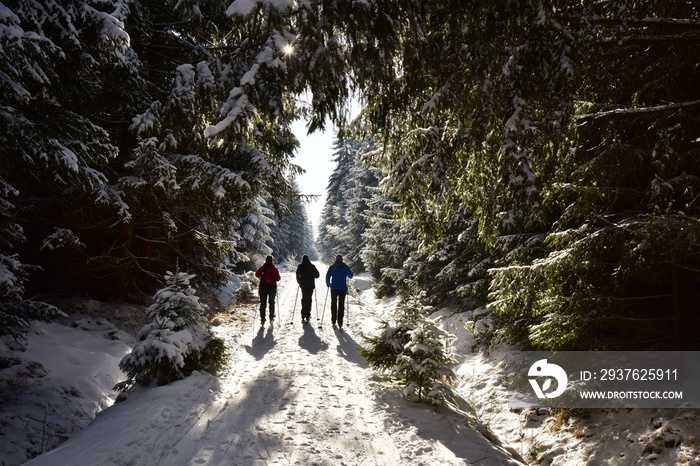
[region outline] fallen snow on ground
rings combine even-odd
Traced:
[[[479,348],[479,352],[471,352],[476,345],[473,334],[465,329],[476,327],[470,323],[473,312],[457,313],[443,309],[439,314],[444,316],[444,327],[457,336],[453,350],[461,356],[461,363],[457,371],[459,378],[458,390],[475,405],[478,419],[530,464],[545,465],[629,466],[634,465],[700,465],[700,412],[695,409],[614,409],[578,410],[582,417],[567,417],[562,413],[554,413],[544,407],[533,407],[522,410],[508,409],[508,382],[512,377],[513,358],[518,351],[505,344]],[[487,317],[480,316],[477,327],[486,332],[492,327]],[[477,309],[476,314],[482,313],[484,309]]]
[[[325,287],[319,289],[318,301],[312,309],[312,325],[301,326],[296,283],[292,272],[283,270],[278,297],[278,319],[274,327],[259,326],[256,305],[236,306],[231,314],[219,317],[215,332],[227,342],[231,355],[230,366],[218,378],[202,372],[164,387],[135,388],[124,401],[98,412],[114,400],[113,384],[123,378],[116,365],[128,350],[140,325],[137,307],[109,306],[110,322],[101,316],[106,306],[90,300],[65,307],[71,318],[54,324],[34,324],[26,353],[0,345],[0,388],[0,465],[23,464],[29,456],[52,448],[69,436],[69,441],[27,463],[31,465],[289,465],[497,465],[522,464],[517,458],[544,465],[700,465],[697,443],[700,423],[697,411],[667,410],[592,411],[587,419],[572,421],[539,408],[512,412],[506,403],[509,359],[514,351],[505,344],[472,352],[476,345],[473,335],[464,328],[473,313],[441,309],[444,327],[456,336],[451,348],[460,356],[457,390],[475,406],[472,417],[403,399],[398,388],[370,370],[357,352],[363,334],[373,333],[381,319],[390,319],[396,299],[375,299],[369,278],[363,275],[354,280],[356,291],[349,300],[345,329],[342,333],[331,326]],[[488,317],[475,326],[480,330],[489,329]]]
[[[466,422],[465,417],[445,409],[436,411],[428,405],[412,403],[400,397],[397,388],[387,385],[369,369],[357,351],[362,332],[377,325],[377,318],[391,311],[374,300],[365,301],[362,295],[350,298],[344,332],[330,326],[330,311],[323,312],[324,289],[319,297],[318,318],[314,306],[311,325],[301,326],[296,283],[293,273],[284,271],[278,294],[278,318],[274,326],[259,326],[254,304],[216,327],[217,334],[226,341],[231,353],[231,365],[218,378],[202,373],[163,387],[138,388],[125,400],[105,410],[86,428],[59,447],[31,461],[29,465],[191,465],[198,464],[265,465],[269,464],[330,465],[461,465],[468,464],[495,465],[520,464],[503,448],[491,443]]]

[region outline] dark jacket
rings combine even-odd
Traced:
[[[278,270],[272,262],[266,262],[256,271],[255,276],[260,279],[259,287],[276,287],[278,281],[280,281],[281,277]]]
[[[309,259],[305,256],[302,261],[297,268],[296,273],[296,278],[298,283],[300,287],[306,289],[315,288],[315,279],[319,278],[320,274],[317,268],[313,265]]]
[[[333,290],[343,290],[348,291],[346,279],[352,279],[353,275],[349,267],[343,261],[337,261],[332,265],[330,266],[326,275],[326,284]]]

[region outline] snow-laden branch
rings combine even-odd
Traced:
[[[589,121],[607,117],[624,116],[635,116],[659,112],[663,112],[671,110],[678,110],[696,107],[700,107],[700,100],[694,100],[694,101],[671,103],[657,106],[633,108],[623,108],[600,112],[586,114],[575,116],[574,119],[577,123],[582,123],[584,124]]]
[[[598,24],[606,26],[622,26],[623,24],[627,27],[638,27],[663,26],[679,28],[683,28],[685,30],[698,28],[700,30],[700,24],[697,20],[681,18],[648,17],[636,20],[626,19],[626,20],[598,17],[589,17],[585,18],[592,24]]]

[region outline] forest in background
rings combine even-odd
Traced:
[[[300,199],[293,156],[298,143],[289,128],[296,118],[305,119],[311,132],[333,124],[341,129],[318,245],[323,257],[341,248],[357,270],[366,269],[379,279],[381,292],[417,297],[425,304],[484,305],[498,316],[496,333],[531,349],[697,349],[700,300],[700,227],[697,204],[700,187],[700,6],[691,1],[614,0],[608,1],[427,1],[143,0],[139,1],[15,0],[0,2],[0,148],[0,329],[17,337],[30,319],[51,317],[57,310],[44,302],[57,293],[80,293],[107,299],[138,299],[152,295],[165,271],[176,267],[195,275],[200,286],[217,286],[242,270],[249,259],[271,252],[292,258],[299,249],[283,241],[294,238],[307,249],[310,230]],[[347,107],[355,97],[363,104],[360,117],[349,123]],[[307,105],[297,98],[305,92],[312,97]]]

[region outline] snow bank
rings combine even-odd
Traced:
[[[81,309],[87,313],[71,313],[69,317],[50,324],[34,323],[27,334],[26,351],[20,351],[7,341],[0,346],[0,385],[2,393],[2,433],[0,445],[0,456],[4,465],[20,465],[33,456],[56,447],[92,421],[99,412],[112,404],[117,394],[111,388],[124,377],[118,367],[120,359],[129,352],[134,339],[133,334],[121,329],[103,317],[97,317],[89,314],[109,314],[104,308],[111,309],[116,322],[121,320],[127,330],[136,324],[135,307],[112,308],[96,301],[85,300],[80,303],[74,302],[70,310]]]
[[[602,409],[580,412],[581,417],[570,417],[543,407],[532,407],[525,409],[509,409],[507,387],[512,375],[509,370],[516,353],[515,347],[502,343],[486,346],[477,343],[477,338],[468,328],[490,331],[494,326],[489,317],[483,315],[483,309],[460,313],[445,308],[437,314],[444,316],[443,326],[457,337],[454,342],[453,350],[461,355],[461,362],[456,370],[459,382],[456,390],[474,405],[478,419],[505,444],[531,464],[546,465],[679,465],[700,465],[700,412],[695,410],[651,409]],[[474,314],[480,314],[477,326],[471,320]]]

